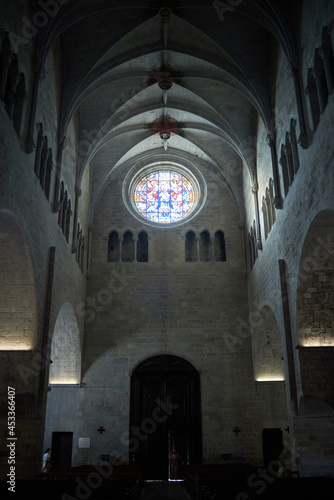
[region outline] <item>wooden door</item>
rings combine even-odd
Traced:
[[[169,465],[169,458],[172,448],[176,448],[185,463],[201,463],[201,437],[199,381],[198,372],[188,362],[174,356],[163,355],[151,358],[143,363],[133,372],[131,380],[130,454],[130,462],[144,465],[146,479],[168,479],[170,470]]]
[[[277,462],[278,459],[283,450],[283,436],[282,432],[280,428],[268,428],[262,430],[263,459],[266,468],[271,461]]]
[[[52,432],[52,447],[51,451],[52,455],[52,469],[66,469],[71,467],[72,459],[72,450],[73,432]]]

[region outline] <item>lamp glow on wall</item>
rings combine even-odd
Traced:
[[[77,379],[70,379],[63,378],[59,379],[52,379],[49,381],[49,385],[79,385],[80,381]]]
[[[6,341],[2,344],[0,341],[0,351],[21,351],[30,352],[33,350],[33,346],[31,342],[27,341],[25,342],[21,340],[20,339],[20,343],[10,342]]]
[[[328,335],[327,339],[325,336],[321,337],[322,338],[316,337],[310,337],[302,339],[299,339],[299,343],[301,347],[334,347],[334,340]]]
[[[264,374],[262,375],[257,376],[256,381],[259,382],[280,382],[285,380],[285,378],[277,375]]]

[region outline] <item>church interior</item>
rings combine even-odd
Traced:
[[[248,490],[233,493],[235,500],[261,498],[261,485],[279,484],[280,467],[291,481],[320,480],[320,485],[334,478],[334,60],[334,1],[328,0],[62,0],[0,0],[0,465],[1,483],[41,479],[43,451],[51,448],[52,469],[45,474],[62,477],[62,471],[91,470],[90,487],[96,493],[107,469],[113,477],[139,468],[142,480],[171,480],[171,453],[177,450],[192,499],[220,499],[219,494],[193,492],[195,477],[222,478],[237,472],[244,474]],[[138,498],[127,493],[116,498]]]

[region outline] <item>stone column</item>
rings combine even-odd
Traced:
[[[290,313],[289,305],[288,290],[285,261],[282,259],[278,261],[280,278],[281,294],[283,317],[284,321],[285,343],[287,358],[287,366],[289,378],[289,384],[290,396],[294,411],[296,414],[298,410],[297,389],[294,356],[292,337]]]
[[[257,248],[256,241],[257,236],[256,235],[255,220],[254,220],[250,230],[250,240],[251,250],[252,262],[252,266],[254,265],[258,257],[258,252]]]
[[[293,160],[294,170],[295,174],[296,174],[299,168],[299,158],[297,141],[296,134],[296,120],[292,118],[290,125],[289,139],[290,141]]]
[[[242,233],[242,239],[244,243],[244,269],[247,270],[247,251],[249,244],[249,239],[247,239],[247,234],[245,230],[245,223],[243,222],[239,222],[238,227],[239,229]],[[227,257],[226,255],[226,259],[227,261]]]
[[[258,191],[258,183],[254,182],[251,187],[252,192],[254,196],[255,212],[255,218],[256,238],[256,246],[257,250],[262,250],[262,242],[261,238],[260,219],[259,212]]]
[[[3,31],[2,35],[3,39],[2,46],[1,69],[0,90],[0,96],[2,100],[4,99],[9,68],[12,61],[12,52],[9,40],[8,39],[8,33]]]
[[[210,234],[211,249],[211,253],[210,260],[213,261],[215,260],[214,249],[214,235]]]
[[[334,28],[333,30],[334,24],[334,20],[332,20],[327,26],[327,30],[331,43],[332,52],[334,53]]]
[[[288,75],[293,78],[296,100],[297,108],[299,125],[300,133],[299,137],[298,142],[303,149],[306,149],[308,146],[308,140],[306,128],[304,111],[303,104],[302,93],[300,85],[300,81],[298,69],[299,68],[295,67],[290,61],[288,68]]]
[[[137,259],[137,251],[138,237],[133,237],[134,245],[134,260],[136,263]]]
[[[289,182],[288,167],[285,144],[283,147],[282,145],[282,152],[281,156],[279,160],[279,164],[281,165],[282,175],[284,187],[284,193],[286,198],[289,188],[290,185]]]
[[[43,145],[45,138],[42,134],[42,127],[41,123],[38,123],[36,129],[37,127],[37,134],[38,138],[36,146],[35,159],[34,170],[37,177],[39,177],[41,158],[43,146]],[[42,140],[40,140],[41,135],[42,136]]]
[[[24,74],[20,72],[19,82],[16,91],[16,101],[14,107],[13,124],[18,136],[20,136],[21,129],[22,125],[22,120],[24,105],[28,95],[26,91]]]
[[[49,157],[52,153],[51,148],[44,150],[44,147],[42,150],[39,178],[40,178],[40,183],[43,189],[45,189],[45,183],[47,166]],[[47,148],[47,143],[47,142],[45,136],[45,142]]]
[[[287,160],[288,171],[289,181],[289,185],[290,187],[292,183],[294,178],[294,168],[293,159],[292,150],[289,138],[287,133],[287,135],[285,147],[286,156]]]
[[[324,63],[325,72],[328,90],[328,91],[330,95],[334,87],[334,79],[333,70],[330,59],[331,50],[330,47],[326,46],[322,46],[320,50],[319,49],[319,54],[322,59]]]
[[[88,227],[87,246],[87,256],[86,254],[87,264],[86,275],[89,276],[90,272],[90,260],[91,248],[92,230],[92,224],[90,223],[88,223]]]
[[[119,235],[119,261],[123,261],[123,247],[124,233],[121,238],[121,235]]]
[[[77,232],[78,218],[78,213],[79,199],[82,193],[82,190],[77,186],[75,186],[75,200],[74,213],[73,230],[72,251],[72,253],[76,253],[78,249],[78,236]]]
[[[35,128],[36,116],[38,97],[40,80],[41,81],[44,79],[46,74],[45,73],[44,66],[41,64],[34,74],[34,80],[32,92],[31,105],[27,136],[26,143],[26,153],[31,153],[34,149],[35,145],[34,144],[34,138],[33,136]]]
[[[79,244],[80,250],[80,254],[78,262],[81,272],[83,272],[84,268],[85,251],[85,247],[84,238],[82,230],[80,232],[80,240]]]
[[[266,144],[270,147],[272,164],[273,173],[274,189],[275,196],[274,200],[275,208],[278,209],[283,209],[283,201],[281,196],[281,192],[279,178],[279,174],[277,154],[276,149],[275,142],[273,138],[272,134],[269,133],[266,138]]]
[[[58,148],[56,161],[55,184],[54,192],[53,209],[53,213],[57,213],[60,208],[60,203],[59,199],[60,193],[59,194],[60,187],[61,169],[62,165],[63,151],[67,147],[68,143],[65,135],[60,135],[58,139]]]
[[[327,102],[321,80],[321,68],[313,68],[312,74],[316,83],[317,94],[319,103],[320,111],[321,115],[322,115],[326,106]]]
[[[46,271],[46,285],[44,313],[42,336],[39,343],[39,346],[44,366],[44,369],[40,370],[39,386],[38,393],[38,403],[42,409],[43,399],[45,396],[45,385],[49,375],[49,368],[51,348],[51,340],[50,323],[52,303],[52,298],[54,285],[55,265],[56,247],[49,247],[48,263],[48,267]]]
[[[13,121],[13,116],[14,106],[16,102],[16,90],[21,77],[21,74],[18,72],[14,73],[10,73],[8,76],[7,83],[9,90],[7,109],[8,114],[11,121]]]

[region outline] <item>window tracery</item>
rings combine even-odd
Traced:
[[[156,223],[169,224],[185,218],[194,207],[195,201],[195,193],[191,181],[185,176],[176,171],[164,169],[152,172],[144,176],[138,183],[135,188],[135,204],[140,214],[145,218]]]

